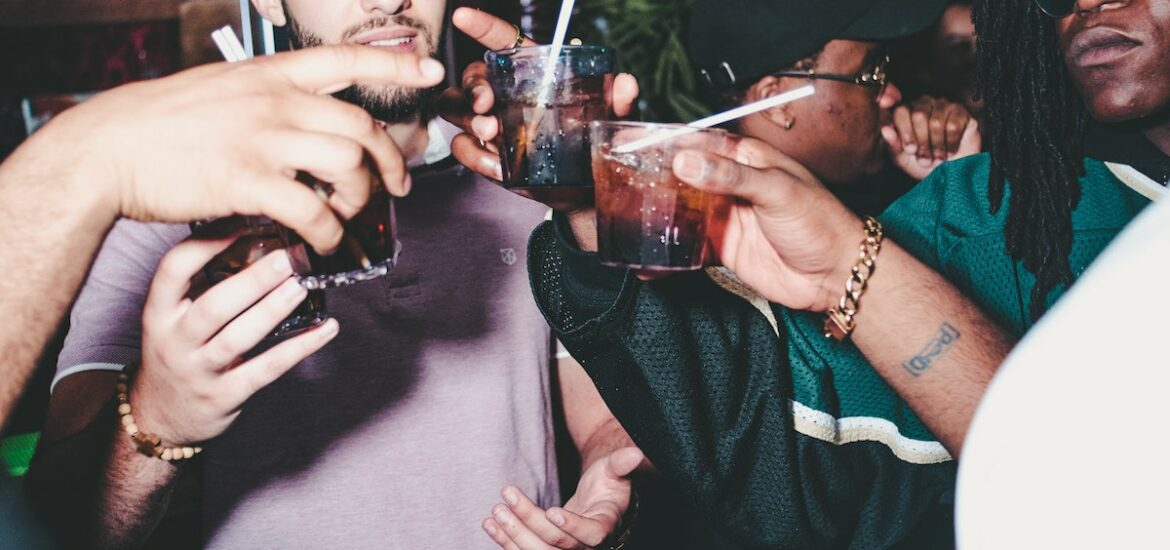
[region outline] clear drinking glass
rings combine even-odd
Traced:
[[[195,222],[190,225],[193,237],[202,238],[219,238],[239,232],[239,237],[225,250],[213,258],[202,270],[208,285],[214,285],[238,273],[271,252],[288,246],[288,231],[266,217],[242,216],[233,216],[204,222]],[[268,335],[269,339],[283,338],[312,327],[327,319],[324,290],[310,290],[304,301]]]
[[[396,219],[393,200],[387,190],[379,184],[371,190],[369,201],[358,214],[348,220],[342,220],[344,234],[336,251],[329,255],[321,255],[307,245],[295,233],[286,230],[290,237],[289,254],[302,285],[311,290],[343,286],[372,279],[386,275],[393,266],[401,249],[397,236]],[[327,194],[328,185],[302,173],[297,178],[322,194]]]
[[[673,175],[672,166],[675,155],[682,150],[695,150],[728,154],[732,142],[727,132],[717,129],[698,129],[675,124],[599,121],[590,124],[592,147],[592,170],[594,175],[599,254],[602,264],[650,270],[691,270],[703,267],[708,228],[719,197],[700,191],[681,182]]]
[[[547,66],[551,46],[522,47],[486,52],[489,81],[495,94],[495,114],[501,122],[502,131],[496,142],[500,152],[504,187],[538,189],[553,186],[589,187],[593,184],[590,166],[590,150],[587,126],[590,121],[608,119],[611,108],[606,102],[613,78],[614,52],[607,47],[590,45],[565,45],[553,67]]]

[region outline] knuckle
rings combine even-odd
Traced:
[[[342,67],[352,67],[358,64],[358,52],[357,48],[347,47],[333,47],[328,49],[330,57],[329,61],[333,66]]]
[[[583,533],[580,540],[591,547],[595,547],[601,544],[605,539],[605,535],[595,531],[591,531],[587,533]]]
[[[376,130],[375,118],[366,110],[351,104],[340,104],[343,109],[342,114],[346,119],[349,125],[356,130],[362,132],[368,132]]]
[[[239,350],[240,346],[238,342],[238,338],[228,332],[220,335],[207,345],[205,355],[210,362],[217,368],[225,367],[237,359],[244,350]]]
[[[580,548],[581,544],[576,539],[564,534],[560,534],[555,536],[553,541],[549,541],[557,548]],[[590,546],[596,546],[594,543]]]
[[[183,267],[189,248],[180,246],[167,253],[159,264],[156,273],[156,279],[166,283],[171,284],[185,279],[186,275],[186,271]]]
[[[205,326],[211,323],[213,319],[213,309],[205,298],[193,302],[186,314],[187,318],[186,321],[189,325],[198,327]]]
[[[340,169],[347,170],[355,170],[363,167],[365,156],[365,150],[359,143],[345,139],[340,139],[336,141],[332,155],[335,166]]]

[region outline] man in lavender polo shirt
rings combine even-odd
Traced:
[[[303,298],[282,252],[274,252],[192,302],[185,298],[187,279],[226,243],[185,242],[187,227],[120,222],[107,240],[72,314],[73,327],[61,356],[44,436],[27,483],[37,502],[83,546],[130,546],[145,540],[164,512],[182,461],[167,461],[141,453],[120,427],[112,398],[117,370],[135,360],[143,363],[128,389],[135,422],[169,447],[202,446],[205,544],[214,548],[492,548],[496,544],[481,531],[481,518],[503,497],[528,496],[540,512],[561,503],[552,443],[549,332],[528,291],[524,253],[529,232],[544,217],[544,208],[503,190],[448,161],[451,126],[419,117],[416,95],[400,88],[360,89],[353,100],[389,124],[387,130],[412,166],[413,191],[397,204],[403,255],[388,277],[326,292],[330,321],[250,359],[224,350],[248,349]],[[585,467],[580,490],[562,510],[566,530],[580,526],[607,499],[619,513],[630,503],[628,475],[642,460],[578,366],[565,365],[558,372],[568,425]],[[313,44],[321,37],[433,54],[444,9],[443,2],[286,2],[256,2],[275,24],[291,23],[296,44]],[[500,512],[495,517],[507,529],[517,520]],[[617,525],[614,517],[605,519],[606,534]]]

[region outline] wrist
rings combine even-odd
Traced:
[[[598,248],[597,239],[596,212],[594,208],[582,208],[566,212],[565,214],[571,230],[579,248],[585,252],[596,252]]]
[[[850,216],[848,220],[844,221],[838,226],[842,229],[832,237],[834,252],[833,259],[828,262],[828,270],[820,281],[817,297],[812,306],[809,310],[816,313],[825,313],[839,305],[845,289],[845,284],[852,276],[853,267],[857,264],[859,257],[859,251],[858,244],[865,239],[865,222],[855,216]]]
[[[140,392],[135,391],[139,385],[134,384],[138,368],[135,362],[125,367],[118,380],[117,387],[116,405],[120,420],[121,431],[132,440],[141,454],[170,462],[188,459],[201,452],[203,447],[185,444],[182,438],[173,436],[152,422],[152,417],[149,411],[144,416],[141,405],[146,401]]]
[[[4,165],[5,176],[36,193],[40,201],[47,202],[60,200],[74,206],[63,211],[80,215],[79,222],[96,235],[104,235],[121,213],[120,182],[108,159],[94,153],[92,147],[76,146],[80,136],[92,135],[97,129],[77,128],[83,124],[73,123],[72,109],[57,116],[45,126],[29,136]],[[59,154],[62,149],[75,153],[64,163]]]
[[[640,503],[635,485],[631,484],[631,488],[629,506],[622,516],[615,532],[607,537],[600,547],[610,550],[623,550],[626,546],[632,536],[634,527],[638,519]]]
[[[855,329],[855,317],[860,310],[861,297],[867,290],[869,281],[875,272],[877,258],[882,246],[883,238],[882,226],[874,217],[867,216],[863,225],[864,236],[857,248],[847,276],[839,287],[838,298],[825,312],[824,333],[825,337],[840,341],[847,339]]]

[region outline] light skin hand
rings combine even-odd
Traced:
[[[457,160],[477,173],[497,181],[502,179],[498,150],[493,143],[500,131],[499,120],[490,114],[494,104],[494,94],[488,82],[486,65],[482,62],[474,62],[462,73],[461,86],[447,89],[440,100],[440,115],[465,131],[452,141],[452,151]],[[460,7],[452,15],[452,25],[490,49],[502,49],[512,45],[516,37],[515,27],[503,20],[472,8]],[[609,101],[617,118],[629,116],[639,91],[637,80],[631,75],[623,73],[615,77]],[[587,197],[560,196],[551,198],[540,197],[541,201],[561,210],[570,210],[580,206],[583,200],[592,198],[591,194]],[[526,38],[522,45],[531,46],[537,44]]]
[[[977,122],[961,104],[925,96],[909,104],[901,105],[894,109],[892,123],[881,129],[882,135],[888,146],[893,160],[898,167],[916,180],[922,180],[936,167],[943,162],[978,153],[982,150],[981,135]]]
[[[111,213],[145,221],[178,222],[237,214],[266,215],[296,230],[317,249],[327,251],[337,245],[343,230],[334,213],[349,218],[363,206],[373,185],[381,181],[392,194],[404,195],[408,187],[403,158],[392,140],[364,109],[325,96],[356,83],[425,87],[437,84],[443,77],[442,65],[433,60],[350,45],[311,49],[232,64],[223,63],[200,67],[158,80],[129,85],[101,95],[59,116],[42,131],[69,144],[84,139],[104,147],[78,147],[86,176],[107,184]],[[300,170],[332,183],[336,193],[324,204],[315,193],[293,179]]]
[[[283,250],[270,253],[241,272],[216,285],[194,300],[188,297],[191,280],[207,262],[230,245],[232,239],[213,240],[189,240],[176,246],[161,262],[144,308],[142,365],[133,384],[130,397],[140,429],[160,437],[169,446],[197,444],[217,436],[228,428],[249,397],[284,374],[287,370],[328,343],[337,333],[338,325],[333,319],[245,360],[241,356],[251,350],[305,298],[307,292],[293,277],[287,254]]]
[[[617,530],[623,515],[630,505],[632,484],[628,477],[645,460],[642,452],[634,447],[626,447],[600,457],[587,468],[579,481],[577,491],[563,507],[554,507],[544,510],[531,501],[519,488],[508,486],[501,493],[504,501],[493,508],[491,517],[484,520],[482,527],[500,547],[508,550],[557,549],[583,549],[596,547]]]

